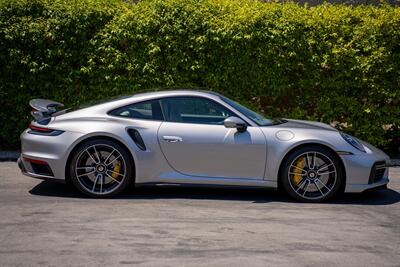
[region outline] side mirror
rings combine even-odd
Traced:
[[[247,128],[246,122],[245,122],[241,119],[237,117],[232,116],[227,118],[224,121],[224,126],[227,128],[236,128],[238,132],[245,132]]]

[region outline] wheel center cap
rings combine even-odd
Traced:
[[[314,171],[310,171],[309,173],[308,171],[308,177],[312,179],[316,177],[316,173]]]
[[[101,165],[98,165],[97,167],[97,171],[100,172],[104,172],[105,170],[105,166]]]

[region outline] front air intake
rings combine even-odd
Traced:
[[[135,129],[128,129],[127,131],[129,135],[137,146],[140,149],[144,151],[146,150],[146,147],[142,138],[139,132]]]
[[[384,175],[386,171],[386,162],[384,161],[379,161],[374,164],[371,170],[369,181],[369,185],[370,184],[378,182],[383,179]]]

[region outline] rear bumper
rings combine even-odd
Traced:
[[[19,157],[17,161],[18,166],[23,174],[30,177],[45,180],[53,180],[61,182],[62,182],[66,181],[63,179],[57,178],[53,176],[48,175],[44,175],[35,173],[33,169],[31,164],[29,163],[30,162],[25,160],[21,157]]]
[[[34,178],[58,180],[65,181],[66,164],[69,154],[75,143],[82,135],[81,133],[71,132],[65,132],[57,136],[44,136],[31,134],[25,131],[21,135],[21,153],[18,164],[23,174]],[[46,164],[50,170],[50,172],[37,171],[39,170],[33,166],[32,162],[42,162]],[[42,175],[48,173],[52,175]]]

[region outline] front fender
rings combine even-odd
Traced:
[[[359,154],[361,153],[348,144],[340,135],[337,131],[314,130],[306,129],[283,129],[272,127],[265,127],[263,130],[267,139],[268,147],[267,155],[265,180],[276,181],[279,179],[279,170],[282,162],[289,153],[298,147],[307,144],[314,144],[325,146],[335,151],[346,151],[355,154]],[[292,134],[286,134],[292,138],[278,138],[277,132],[288,131]]]

